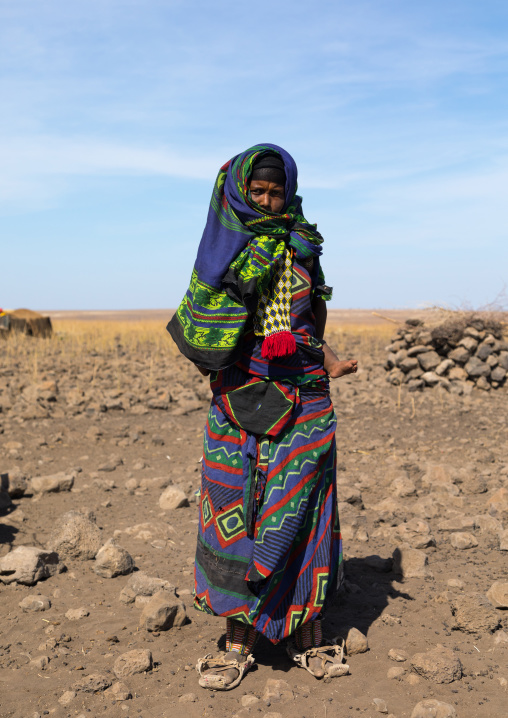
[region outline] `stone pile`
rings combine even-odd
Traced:
[[[388,373],[387,378],[392,385],[406,385],[410,392],[438,386],[457,394],[469,393],[473,387],[487,391],[507,385],[506,378],[508,374],[508,342],[503,337],[503,325],[499,322],[485,319],[477,315],[464,315],[459,312],[457,317],[448,320],[440,325],[429,329],[420,319],[410,319],[399,329],[386,349],[388,354],[384,367]]]

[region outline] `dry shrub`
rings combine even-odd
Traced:
[[[434,306],[428,307],[429,319],[426,323],[431,330],[433,339],[438,345],[445,342],[452,346],[460,341],[464,334],[465,330],[468,326],[491,334],[497,339],[502,339],[508,329],[508,294],[505,286],[490,303],[475,309],[465,304],[453,307]]]
[[[478,331],[485,331],[491,334],[497,339],[502,339],[506,326],[506,312],[496,311],[443,310],[444,317],[438,325],[431,328],[431,333],[433,344],[438,350],[456,346],[463,337],[467,327],[472,327]]]

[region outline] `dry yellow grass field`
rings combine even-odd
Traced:
[[[146,360],[156,362],[158,358],[176,356],[178,352],[165,328],[172,311],[157,310],[142,312],[50,312],[55,335],[48,339],[35,339],[21,335],[12,335],[4,345],[3,357],[0,366],[14,363],[24,371],[29,370],[37,381],[39,360],[47,358],[57,352],[61,360],[67,358],[74,360],[82,353],[107,356],[117,352],[120,346],[125,352],[144,356]],[[357,310],[345,311],[331,310],[327,327],[327,341],[342,355],[377,355],[388,342],[394,331],[395,326],[393,322],[374,316],[370,312]],[[402,322],[410,313],[404,313],[404,317],[398,317]]]
[[[62,360],[66,357],[75,361],[81,353],[96,354],[103,357],[118,353],[119,348],[128,353],[135,353],[149,362],[175,357],[179,352],[164,328],[174,310],[130,310],[126,311],[68,311],[48,312],[53,324],[54,336],[48,339],[35,339],[18,335],[11,336],[4,346],[0,366],[6,366],[14,361],[24,371],[30,370],[37,380],[38,362],[42,359],[57,353]],[[343,357],[369,358],[382,361],[384,349],[399,326],[409,317],[417,317],[432,325],[446,318],[446,311],[436,309],[419,310],[329,310],[326,337],[329,344]]]
[[[174,310],[139,310],[135,311],[56,312],[49,312],[57,336],[71,345],[87,347],[96,350],[110,348],[119,342],[131,348],[144,346],[151,350],[171,351],[172,345],[165,330],[166,324]],[[362,338],[368,341],[378,339],[384,341],[394,333],[394,326],[404,322],[410,315],[428,319],[428,312],[416,310],[388,310],[384,312],[377,312],[369,310],[329,310],[327,333],[337,338],[350,336]]]
[[[13,361],[23,372],[33,376],[33,380],[37,382],[39,362],[57,353],[60,359],[76,361],[80,354],[97,354],[100,358],[117,354],[119,348],[128,353],[135,353],[150,363],[176,356],[179,352],[164,328],[174,310],[130,310],[126,311],[63,311],[47,312],[53,322],[54,336],[48,339],[35,339],[18,335],[11,336],[5,344],[0,366],[11,365]],[[343,357],[381,359],[384,347],[388,344],[397,326],[410,317],[419,317],[428,322],[434,314],[428,310],[329,310],[326,337],[329,344]]]

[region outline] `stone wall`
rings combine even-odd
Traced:
[[[384,367],[388,373],[387,380],[394,385],[406,385],[410,392],[440,386],[449,391],[460,394],[469,392],[474,387],[487,391],[508,385],[506,379],[508,372],[508,343],[503,336],[503,325],[497,321],[484,319],[478,316],[458,313],[456,317],[431,328],[418,319],[409,319],[397,332],[390,345],[386,347],[388,354]]]

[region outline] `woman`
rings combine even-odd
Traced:
[[[322,647],[321,617],[326,597],[337,587],[342,559],[335,484],[335,419],[327,380],[357,371],[357,360],[340,361],[323,340],[330,289],[325,283],[320,264],[322,237],[303,217],[300,197],[296,195],[297,168],[291,156],[275,144],[256,145],[233,158],[221,168],[214,187],[208,216],[188,292],[167,328],[183,354],[196,364],[203,375],[211,374],[212,401],[205,430],[198,541],[195,568],[195,607],[210,614],[226,617],[226,654],[218,657],[207,656],[197,663],[201,686],[226,691],[237,685],[253,662],[252,649],[260,632],[274,643],[287,639],[288,653],[299,664],[319,678],[347,673],[337,646]]]

